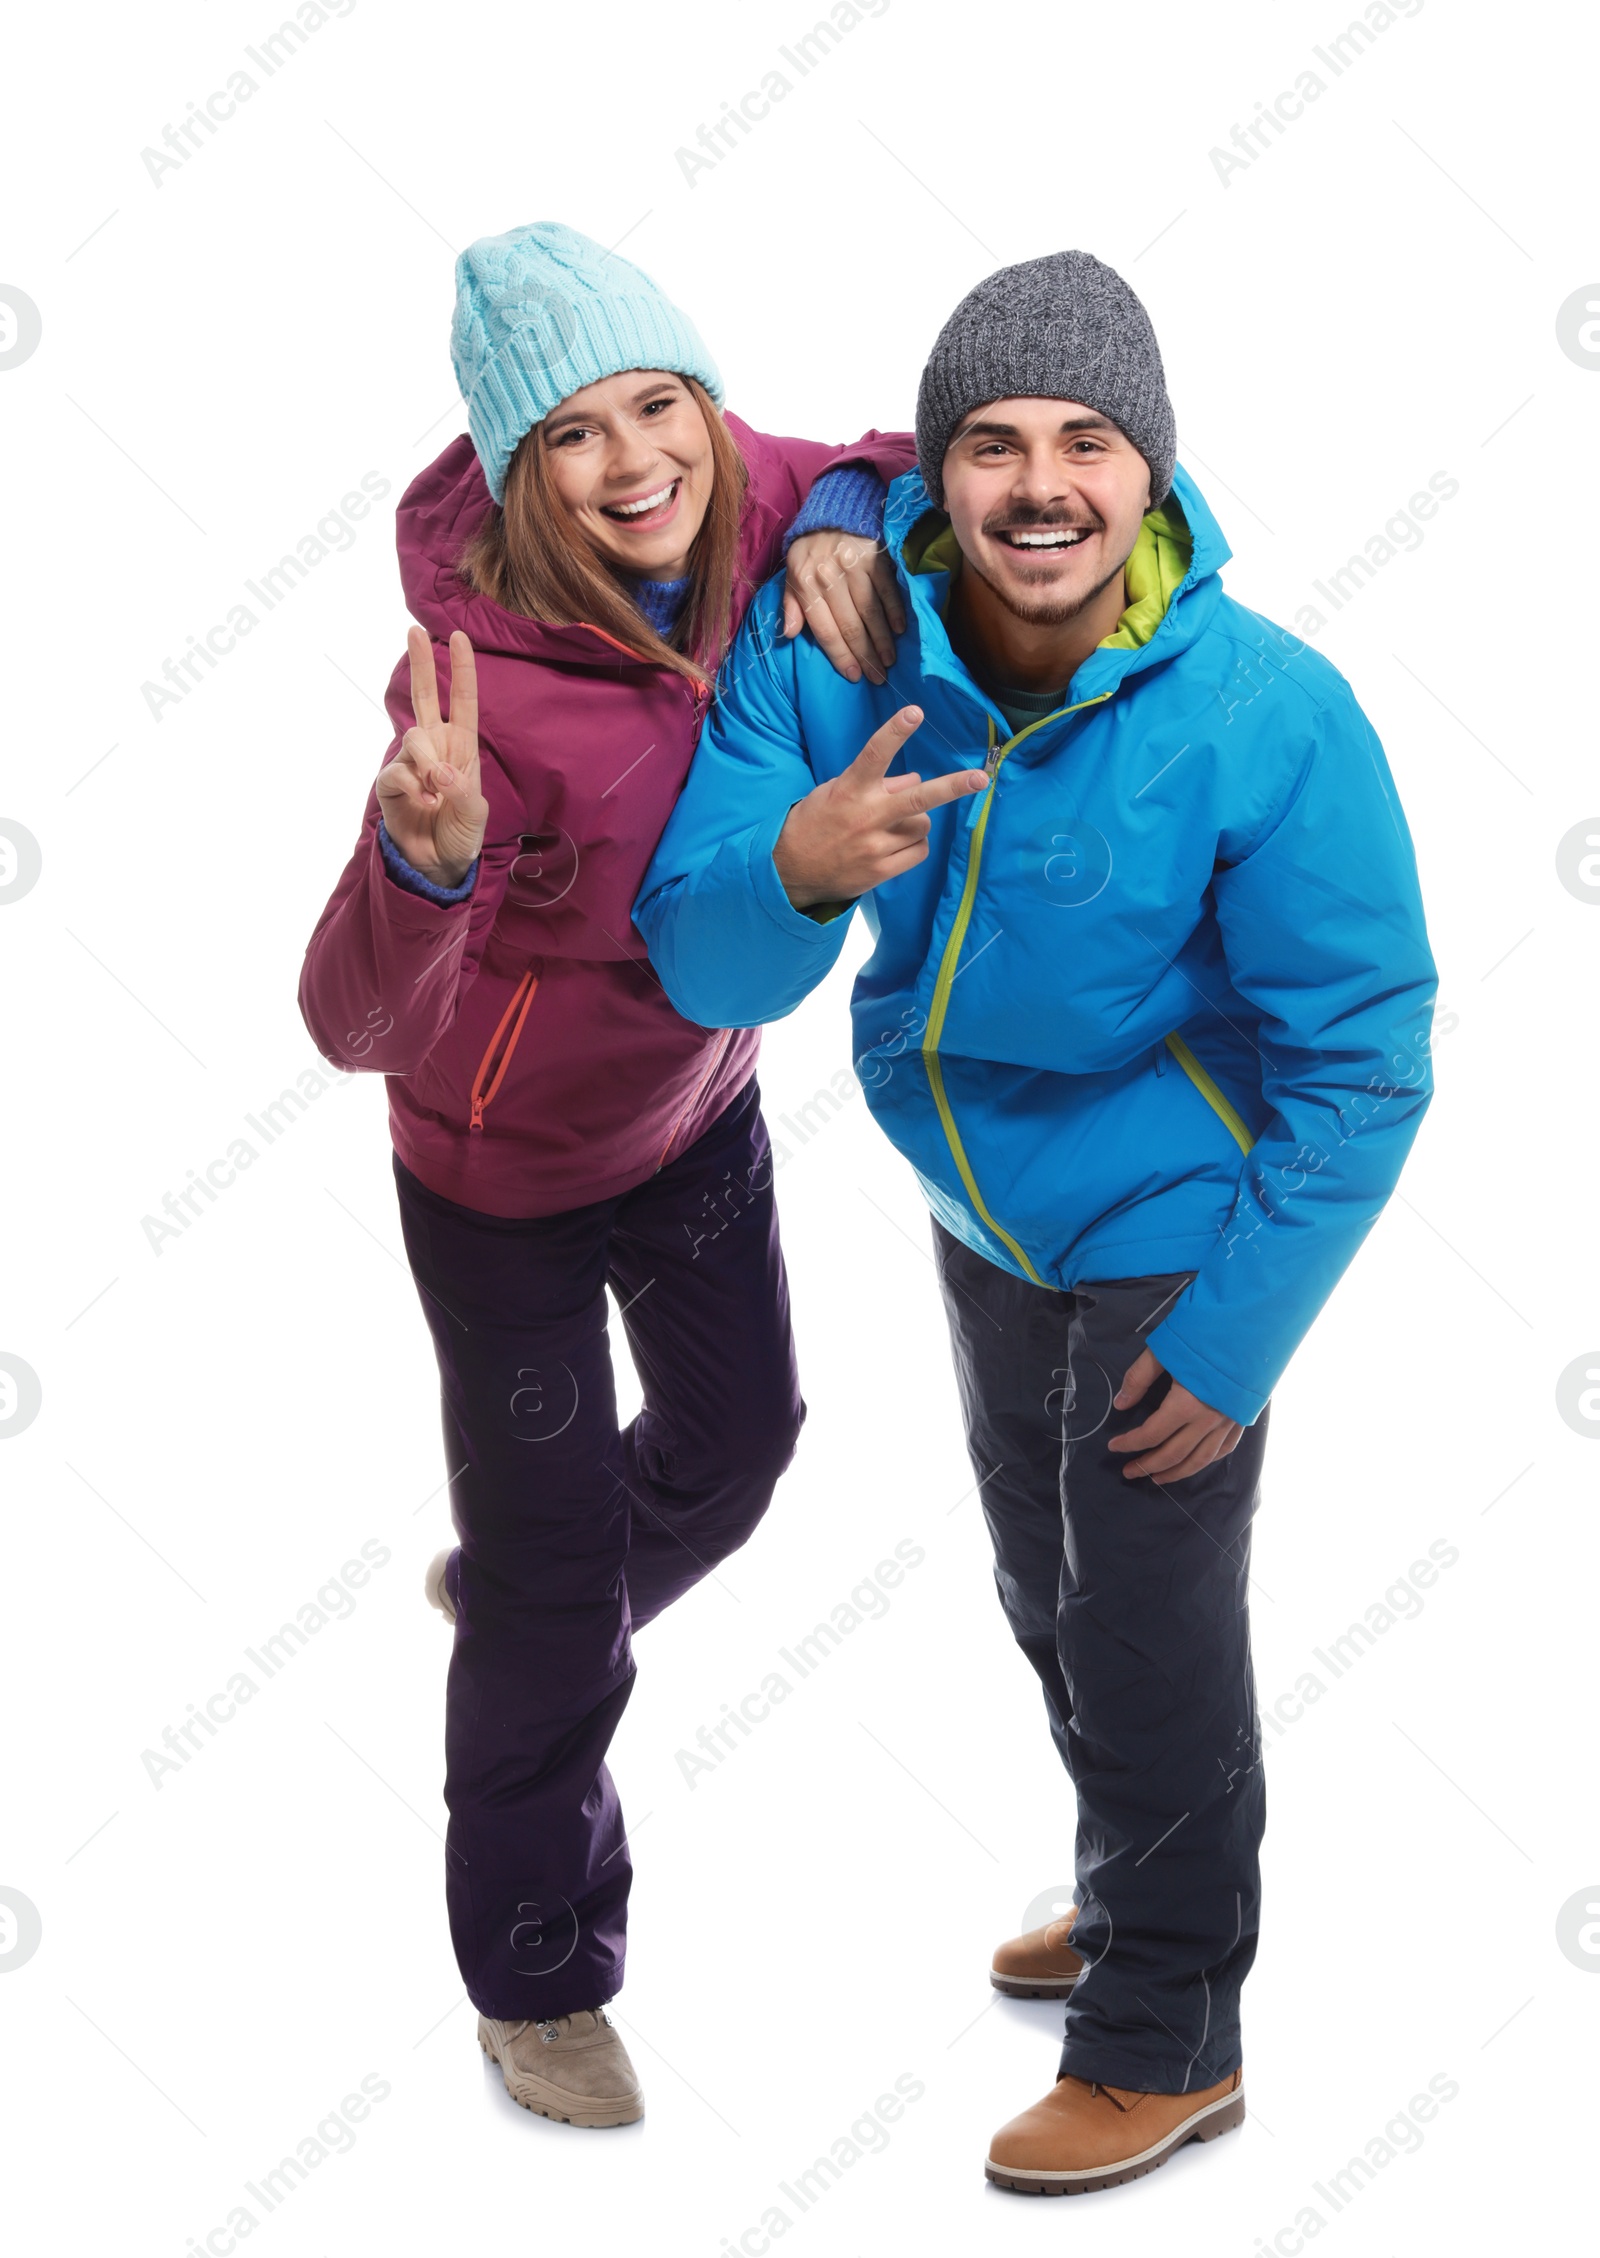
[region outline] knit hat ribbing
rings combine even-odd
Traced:
[[[1139,298],[1115,271],[1084,251],[1065,251],[1000,269],[975,287],[949,317],[933,347],[921,379],[916,418],[919,464],[924,484],[935,503],[943,506],[942,462],[952,434],[968,413],[995,400],[1020,396],[1078,401],[1113,420],[1150,466],[1152,508],[1169,492],[1176,459],[1175,421],[1154,330]]]
[[[502,499],[506,468],[521,438],[575,392],[604,378],[633,369],[662,370],[696,378],[720,406],[724,395],[720,374],[692,323],[633,263],[560,223],[541,221],[477,240],[458,259],[450,355],[467,408],[469,429],[492,496]]]

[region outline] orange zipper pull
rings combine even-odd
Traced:
[[[517,1044],[530,1005],[539,983],[536,975],[530,970],[523,973],[479,1063],[470,1094],[469,1130],[482,1132],[484,1109],[497,1093]],[[491,1064],[514,1013],[515,1022],[487,1089],[483,1086]]]

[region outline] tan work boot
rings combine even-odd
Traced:
[[[479,2016],[479,2046],[501,2067],[507,2091],[516,2102],[533,2112],[577,2126],[609,2127],[632,2123],[643,2116],[642,2091],[626,2048],[602,2007],[540,2021],[500,2021]]]
[[[1113,2187],[1151,2172],[1191,2139],[1208,2140],[1243,2123],[1245,2112],[1241,2068],[1210,2088],[1183,2094],[1143,2093],[1064,2076],[1043,2099],[1002,2128],[993,2139],[985,2173],[989,2180],[1012,2191],[1037,2195],[1070,2194]]]
[[[1019,1998],[1061,1998],[1070,1993],[1083,1971],[1083,1958],[1066,1943],[1078,1911],[1074,1905],[1066,1916],[1001,1944],[994,1952],[991,1970],[991,1985],[1006,1995]]]
[[[448,1547],[434,1555],[425,1574],[425,1597],[445,1618],[453,1623],[456,1619],[456,1609],[446,1585],[446,1570],[454,1547]]]

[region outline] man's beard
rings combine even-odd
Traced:
[[[1120,564],[1090,591],[1069,600],[1047,595],[1034,603],[999,584],[969,558],[964,560],[984,581],[998,601],[1014,617],[1029,625],[1047,626],[1064,625],[1075,619],[1116,580],[1123,568]],[[983,525],[982,531],[991,538],[1005,532],[1080,529],[1076,522],[1049,511],[1019,514],[1013,506]],[[1081,529],[1092,533],[1105,531],[1099,523]]]
[[[1082,595],[1069,599],[1043,594],[1037,601],[1030,602],[1027,597],[997,583],[971,557],[963,557],[963,564],[981,578],[999,603],[1014,617],[1025,624],[1041,626],[1066,625],[1075,619],[1118,579],[1124,567],[1120,564],[1097,585]]]

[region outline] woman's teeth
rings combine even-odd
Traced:
[[[662,506],[671,498],[677,482],[673,480],[653,494],[633,502],[607,506],[606,513],[621,518],[638,517]]]

